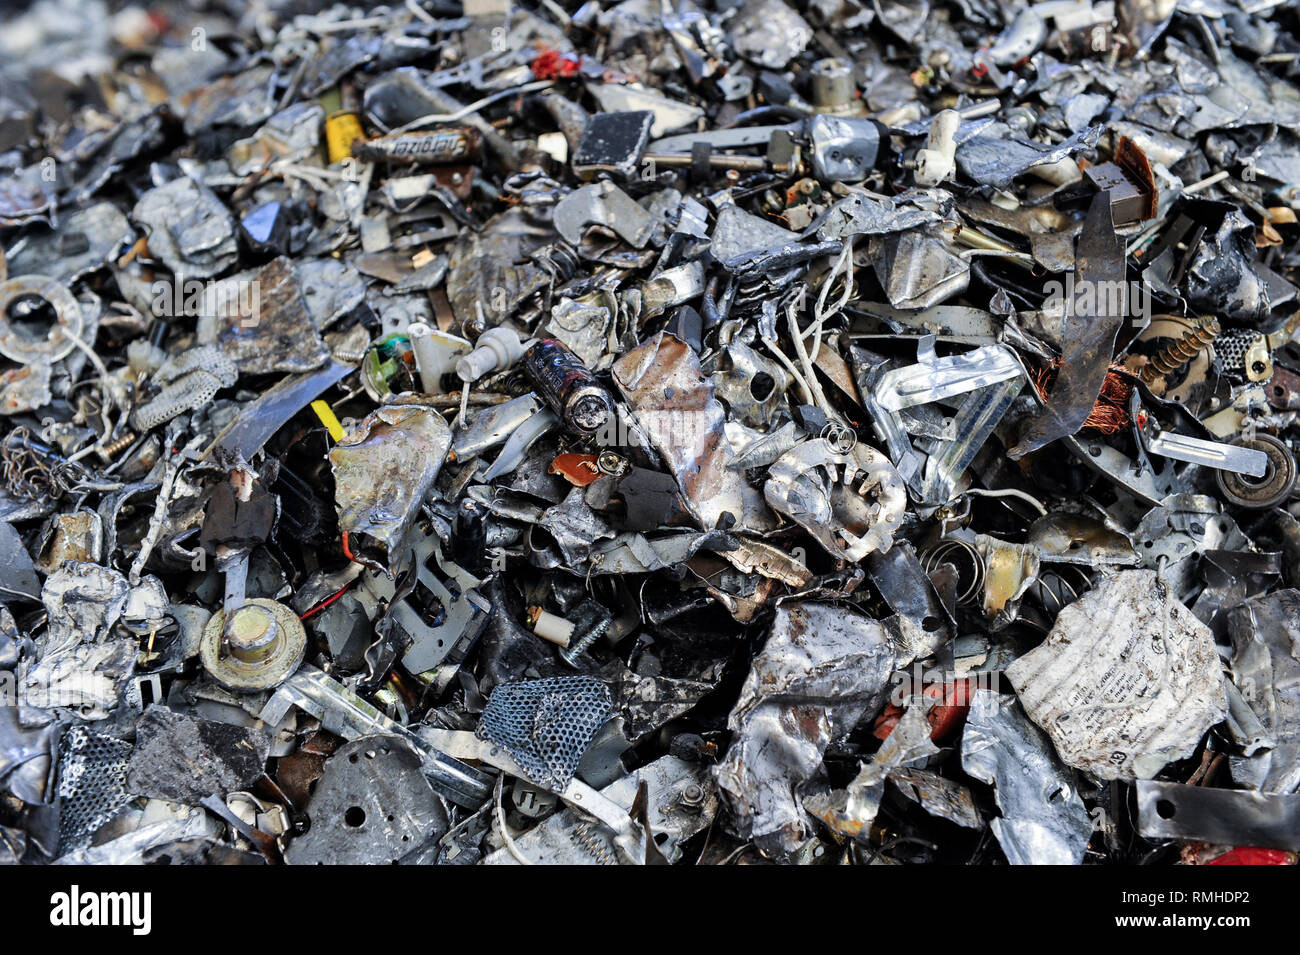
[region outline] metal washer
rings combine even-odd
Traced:
[[[67,357],[76,347],[75,340],[82,332],[83,318],[79,303],[65,285],[51,277],[36,275],[23,275],[0,283],[0,354],[18,363],[29,364],[43,359],[52,362]],[[16,301],[27,296],[35,296],[50,304],[56,314],[56,324],[52,326],[44,341],[25,338],[10,324],[9,310]]]
[[[264,657],[253,661],[243,660],[231,653],[222,658],[220,651],[226,616],[224,610],[216,612],[205,626],[200,646],[200,656],[203,667],[215,681],[232,690],[241,691],[269,689],[276,686],[294,672],[304,656],[307,636],[300,620],[286,605],[264,598],[248,599],[241,609],[260,607],[273,615],[277,629],[277,637]]]
[[[1235,505],[1252,509],[1267,509],[1284,503],[1294,491],[1299,477],[1296,461],[1289,449],[1280,439],[1268,434],[1257,434],[1253,439],[1240,438],[1231,443],[1237,446],[1248,447],[1263,451],[1268,457],[1268,469],[1265,476],[1257,481],[1236,473],[1219,470],[1215,472],[1215,480],[1221,492]]]

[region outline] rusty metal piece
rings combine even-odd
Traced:
[[[1083,427],[1101,392],[1113,356],[1115,339],[1126,312],[1125,296],[1121,294],[1117,303],[1113,297],[1094,293],[1088,303],[1075,302],[1065,317],[1062,366],[1051,396],[1037,415],[1029,421],[1018,443],[1007,452],[1016,460],[1058,439],[1074,435]],[[1110,204],[1106,196],[1099,193],[1093,199],[1079,239],[1077,270],[1081,289],[1124,289],[1125,245],[1115,234]]]
[[[599,460],[597,455],[589,454],[567,453],[556,457],[548,467],[548,473],[562,476],[566,480],[579,487],[585,487],[595,481],[604,473],[598,465]]]

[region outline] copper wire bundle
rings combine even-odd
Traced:
[[[1109,435],[1117,433],[1127,427],[1130,421],[1126,408],[1131,395],[1131,389],[1119,372],[1124,371],[1121,365],[1111,364],[1104,379],[1098,399],[1082,426]],[[1061,364],[1060,359],[1054,359],[1037,373],[1034,382],[1041,398],[1046,401]]]

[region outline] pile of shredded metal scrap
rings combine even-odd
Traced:
[[[1300,846],[1300,510],[1295,454],[1300,404],[1300,19],[1293,4],[1266,0],[415,0],[373,7],[294,0],[156,4],[38,0],[8,14],[0,43],[0,853],[5,861],[488,864],[1294,863]]]

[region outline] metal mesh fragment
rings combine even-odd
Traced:
[[[570,781],[592,739],[614,712],[607,688],[601,681],[590,677],[572,676],[505,684],[495,689],[485,707],[479,729],[481,737],[504,748],[535,784],[554,790],[562,790]]]
[[[128,742],[90,731],[79,725],[74,725],[65,732],[60,741],[57,785],[56,792],[59,799],[59,854],[88,847],[95,831],[112,817],[131,798],[124,789],[132,746]]]
[[[1247,351],[1260,336],[1258,332],[1251,330],[1242,330],[1221,334],[1214,342],[1215,353],[1222,369],[1226,371],[1238,371],[1244,368]]]
[[[208,404],[220,389],[235,384],[238,378],[238,369],[234,362],[214,346],[200,346],[191,349],[167,361],[154,376],[154,383],[163,386],[160,392],[148,402],[136,408],[133,414],[133,422],[140,430],[149,430],[164,424],[180,414],[201,408]]]

